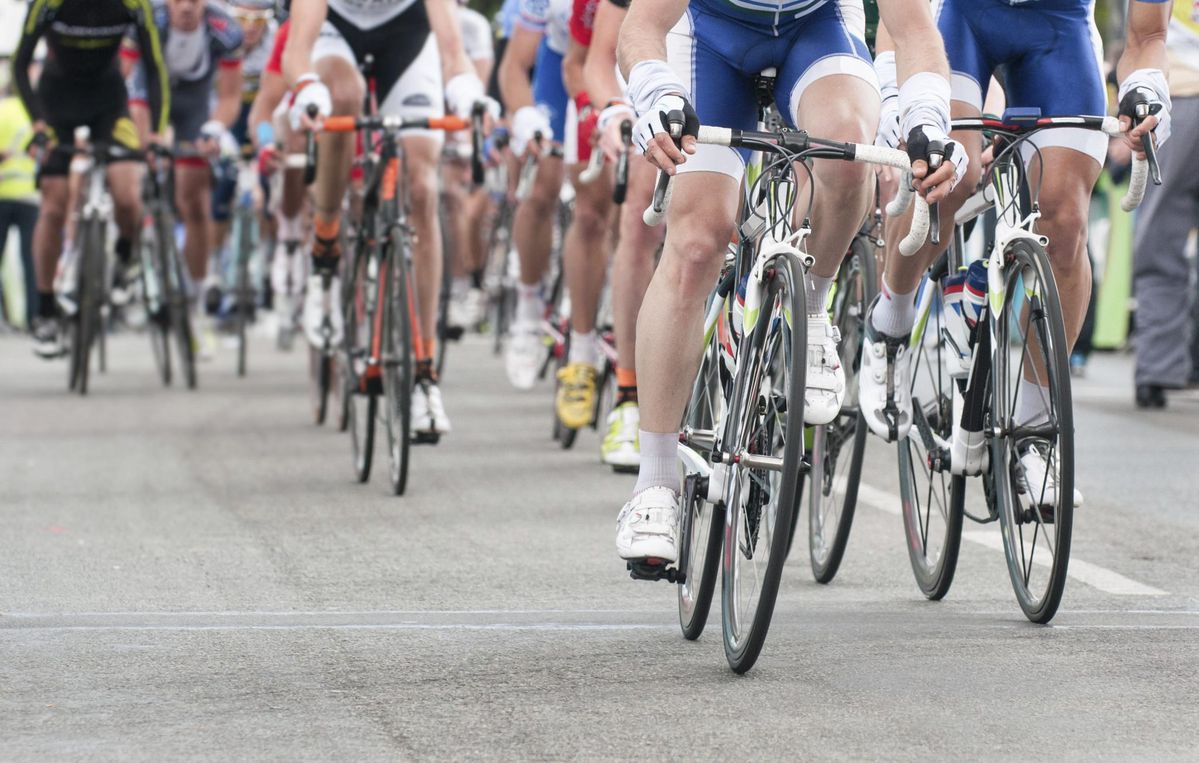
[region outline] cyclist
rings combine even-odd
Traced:
[[[520,0],[520,10],[499,68],[499,84],[511,125],[511,149],[516,157],[536,156],[536,175],[528,196],[520,201],[513,219],[513,241],[520,263],[516,310],[505,352],[505,367],[510,383],[519,390],[532,389],[545,354],[541,331],[545,308],[541,293],[542,279],[548,269],[552,247],[553,227],[564,177],[563,159],[545,150],[552,143],[560,144],[565,132],[567,93],[562,80],[562,63],[567,47],[572,0]]]
[[[93,140],[130,149],[140,148],[139,135],[129,116],[126,91],[117,60],[124,35],[132,28],[140,53],[148,62],[148,99],[153,128],[150,140],[156,141],[165,128],[169,99],[166,70],[149,0],[37,0],[31,4],[14,58],[14,80],[36,131],[58,141],[70,142],[76,127],[88,126]],[[36,352],[46,358],[62,354],[53,283],[67,222],[69,153],[53,150],[42,164],[39,173],[42,201],[35,233],[36,278],[40,305],[32,326]],[[123,287],[141,220],[139,169],[135,163],[119,158],[108,166],[108,181],[118,228],[114,280]],[[44,36],[49,53],[35,93],[28,74],[36,46]]]
[[[162,41],[171,90],[170,123],[174,129],[175,149],[181,153],[175,163],[175,205],[185,232],[183,250],[193,288],[205,279],[216,244],[212,228],[212,161],[221,153],[236,154],[236,142],[229,131],[241,113],[242,74],[240,53],[243,38],[240,28],[220,5],[202,0],[171,0],[154,6],[154,21]],[[135,108],[143,104],[145,66],[140,64],[134,70],[130,86],[131,100]],[[200,330],[204,339],[201,345],[202,356],[210,355],[215,342],[210,326]],[[199,309],[198,291],[192,293],[193,310]]]
[[[955,117],[978,117],[994,70],[1004,68],[1007,102],[1018,107],[1036,107],[1045,115],[1099,115],[1105,112],[1105,95],[1097,33],[1090,0],[1049,0],[1019,5],[993,0],[946,0],[938,5],[937,24],[945,40],[952,69],[952,112]],[[961,142],[970,156],[970,173],[943,205],[941,247],[928,243],[912,258],[897,255],[899,225],[888,225],[887,259],[880,296],[868,312],[860,382],[861,409],[871,430],[885,439],[906,437],[911,425],[910,360],[906,349],[915,316],[914,296],[924,272],[949,243],[955,213],[979,182],[982,145],[977,135],[963,134]],[[1072,346],[1082,327],[1092,282],[1086,247],[1087,207],[1106,155],[1108,139],[1102,132],[1066,128],[1044,131],[1029,139],[1039,151],[1026,150],[1023,158],[1040,185],[1038,231],[1049,238],[1047,248],[1061,300],[1067,340]],[[1121,118],[1125,120],[1137,95],[1164,106],[1162,111],[1131,130],[1125,138],[1140,154],[1140,136],[1152,129],[1160,142],[1168,136],[1169,95],[1163,70],[1166,63],[1165,40],[1171,4],[1138,0],[1129,4],[1127,44],[1118,67]],[[1030,440],[1020,458],[1029,483],[1045,485],[1041,503],[1056,504],[1056,486],[1043,449]],[[1048,392],[1030,379],[1023,379],[1018,394],[1017,424],[1029,425],[1048,418]],[[952,458],[972,472],[982,468],[985,443],[980,432],[973,438],[957,427]],[[900,141],[893,109],[881,120],[879,139],[893,145]],[[885,87],[894,92],[893,56],[881,52],[876,66]],[[880,51],[889,47],[887,29],[880,27]],[[884,412],[890,406],[899,413],[891,421]],[[1081,505],[1081,495],[1075,490],[1074,502]]]
[[[640,425],[635,364],[636,323],[642,300],[653,273],[655,256],[663,240],[664,228],[647,226],[643,221],[642,212],[652,197],[655,175],[652,165],[639,159],[629,162],[626,199],[619,216],[618,239],[612,265],[611,297],[618,363],[617,372],[617,395],[601,447],[601,460],[616,470],[635,470],[640,462],[638,433]],[[616,162],[624,149],[620,134],[621,123],[637,118],[625,96],[624,87],[616,72],[616,48],[620,27],[628,10],[628,0],[600,0],[596,8],[593,34],[585,65],[586,82],[594,103],[602,105],[597,124],[600,146],[610,161]]]
[[[584,81],[584,63],[591,40],[596,0],[574,0],[569,21],[569,40],[561,71],[569,101],[565,123],[565,156],[575,193],[574,214],[563,241],[565,282],[570,296],[570,337],[567,365],[558,371],[558,388],[555,404],[557,418],[566,428],[579,429],[590,424],[595,412],[598,371],[602,361],[600,342],[596,332],[597,312],[607,273],[612,197],[612,177],[608,171],[589,183],[581,183],[581,174],[590,159],[598,113],[592,106]]]
[[[469,162],[469,141],[464,135],[450,136],[442,169],[444,191],[447,203],[445,218],[453,232],[451,238],[456,247],[453,253],[453,280],[449,310],[449,324],[456,327],[475,327],[483,320],[485,308],[482,281],[486,255],[483,233],[490,196],[485,188],[472,189]],[[466,0],[458,0],[457,15],[465,51],[481,81],[489,82],[494,66],[494,52],[490,25],[482,14],[466,6]]]
[[[616,544],[622,559],[665,564],[676,560],[680,485],[677,462],[678,428],[698,365],[704,307],[733,231],[745,155],[731,149],[696,144],[693,136],[699,123],[750,129],[757,123],[753,78],[766,67],[778,68],[774,96],[787,122],[805,125],[822,136],[856,142],[873,141],[879,112],[878,84],[864,43],[864,15],[860,1],[788,0],[756,4],[727,0],[665,0],[655,3],[633,3],[621,31],[620,62],[629,84],[629,99],[640,116],[633,135],[653,164],[676,176],[663,256],[646,294],[638,319],[637,366],[641,407],[641,463],[633,496],[619,514]],[[845,384],[833,331],[825,307],[828,289],[872,199],[872,173],[862,164],[816,160],[813,167],[815,227],[806,247],[816,260],[809,276],[805,418],[809,424],[828,423],[839,411]],[[927,0],[882,0],[879,7],[898,42],[903,77],[901,119],[913,147],[914,173],[931,202],[945,196],[964,167],[963,152],[946,148],[950,159],[929,174],[927,142],[948,141],[949,71]],[[685,115],[686,126],[680,149],[669,136],[666,116]]]
[[[291,127],[313,126],[306,114],[309,105],[316,106],[321,116],[359,114],[366,89],[356,66],[368,53],[374,57],[380,113],[416,117],[440,117],[446,103],[461,116],[468,116],[474,104],[486,98],[482,84],[465,54],[452,6],[439,0],[376,0],[367,4],[356,0],[313,0],[291,7],[289,38],[283,56],[284,73],[293,88],[290,111]],[[416,241],[413,249],[419,341],[413,344],[424,349],[416,364],[417,383],[412,396],[412,425],[417,434],[444,434],[451,430],[432,365],[442,261],[441,240],[437,216],[437,169],[442,140],[439,132],[413,131],[403,137]],[[334,272],[340,256],[339,232],[342,201],[348,183],[353,144],[345,135],[323,134],[315,188],[313,267],[304,309],[304,329],[312,343],[322,342],[320,328],[327,303],[333,318],[335,334],[340,332],[339,286]]]

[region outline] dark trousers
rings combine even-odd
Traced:
[[[11,226],[17,227],[20,243],[20,254],[25,284],[26,306],[25,325],[30,327],[33,316],[37,313],[38,296],[33,259],[33,235],[38,216],[38,207],[34,204],[22,201],[0,200],[0,262],[3,257],[3,251]]]

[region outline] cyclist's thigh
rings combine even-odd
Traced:
[[[436,118],[444,115],[444,101],[440,55],[437,46],[435,36],[430,33],[425,36],[418,55],[401,71],[388,75],[395,78],[389,87],[384,87],[384,82],[379,82],[379,91],[387,94],[380,106],[380,112],[387,115],[396,115],[411,119]],[[433,152],[431,161],[437,162],[444,139],[444,132],[439,130],[405,130],[406,143],[410,137]]]
[[[1106,98],[1102,69],[1102,46],[1097,29],[1087,10],[1083,8],[1074,11],[1054,11],[1022,9],[1018,12],[1041,16],[1040,27],[1048,33],[1020,56],[1007,63],[1006,89],[1009,106],[1039,108],[1044,116],[1101,115],[1106,114]],[[1059,147],[1084,153],[1101,166],[1106,158],[1108,138],[1102,131],[1064,128],[1041,131],[1029,141],[1038,148]],[[1033,151],[1030,146],[1023,152],[1026,162],[1032,157]]]
[[[366,51],[356,50],[332,21],[327,20],[323,23],[312,53],[313,66],[330,89],[335,113],[356,113],[360,111],[365,85],[358,69],[359,63]]]
[[[174,129],[176,143],[191,143],[199,139],[202,126],[208,121],[210,112],[210,89],[207,82],[179,83],[171,91],[171,122]]]
[[[666,37],[668,62],[683,82],[691,84],[693,104],[701,125],[746,129],[755,129],[757,107],[752,85],[752,75],[745,74],[724,51],[743,46],[753,46],[761,35],[739,24],[692,9],[686,12]],[[682,174],[697,172],[719,173],[740,181],[749,151],[701,144],[678,170]]]
[[[937,27],[943,38],[951,73],[951,99],[970,105],[975,111],[981,112],[995,64],[980,41],[972,20],[979,8],[973,4],[976,0],[945,0],[935,5]],[[984,0],[984,4],[994,4],[989,0]]]

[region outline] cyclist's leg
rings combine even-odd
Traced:
[[[190,161],[182,159],[176,162],[175,177],[175,200],[180,222],[184,225],[185,235],[183,251],[192,282],[197,285],[204,279],[207,271],[209,251],[211,208],[211,172],[206,161],[199,159]]]
[[[665,230],[662,226],[652,227],[645,225],[641,215],[651,201],[656,175],[652,165],[638,157],[630,157],[627,198],[621,210],[619,228],[619,240],[615,251],[612,278],[613,313],[619,368],[631,372],[635,398],[636,377],[635,372],[636,324],[645,294],[654,272],[655,256],[663,241]]]
[[[523,317],[540,320],[539,307],[532,310],[522,308],[530,303],[529,295],[537,293],[548,266],[552,246],[553,222],[564,175],[563,161],[559,158],[546,156],[539,161],[533,185],[528,196],[521,201],[514,216],[513,227],[513,236],[520,262],[521,306],[518,306],[518,320]]]
[[[338,233],[343,199],[350,180],[349,173],[354,151],[354,139],[352,134],[338,133],[325,133],[320,136],[316,178],[312,192],[316,232],[318,239],[335,240]],[[313,52],[314,66],[317,74],[330,90],[333,115],[347,116],[360,114],[364,98],[365,86],[357,68],[356,57],[350,47],[327,21]]]
[[[414,276],[416,291],[421,344],[424,348],[422,356],[417,358],[418,364],[431,359],[437,332],[437,320],[443,268],[442,239],[438,218],[438,184],[437,171],[442,143],[436,135],[409,135],[404,138],[405,156],[408,164],[407,171],[411,220],[415,233],[413,248]]]

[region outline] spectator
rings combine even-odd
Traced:
[[[1163,178],[1162,186],[1151,185],[1135,224],[1133,289],[1136,302],[1135,367],[1136,403],[1139,408],[1165,408],[1167,390],[1185,388],[1192,375],[1191,339],[1194,326],[1191,314],[1196,290],[1185,251],[1188,236],[1199,220],[1199,3],[1175,2],[1167,42],[1171,68],[1169,74],[1172,105],[1172,137],[1158,152]]]
[[[1,265],[10,230],[14,227],[18,230],[20,244],[19,249],[25,285],[25,306],[24,325],[28,327],[35,312],[37,299],[32,252],[33,231],[38,216],[35,180],[35,162],[26,154],[26,147],[32,135],[30,120],[19,98],[11,94],[8,84],[0,85],[0,261]],[[6,73],[10,67],[5,60],[0,66]],[[7,319],[15,322],[15,316],[9,315]]]

